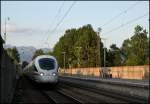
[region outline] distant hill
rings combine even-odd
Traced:
[[[35,47],[31,46],[18,46],[20,47],[16,47],[20,55],[20,57],[21,61],[25,61],[30,62],[32,59],[33,54],[37,49]],[[52,51],[52,49],[44,48],[40,48],[46,53],[50,51]],[[7,45],[3,47],[6,49],[7,48],[11,48],[15,47],[11,45]]]

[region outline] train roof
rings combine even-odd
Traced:
[[[49,55],[41,55],[39,56],[38,56],[34,59],[36,60],[37,59],[46,58],[50,58],[57,59],[53,56]]]
[[[38,56],[27,65],[24,69],[25,69],[30,66],[36,61],[37,61],[42,58],[51,58],[55,60],[57,59],[53,56],[49,55],[41,55],[39,56]]]

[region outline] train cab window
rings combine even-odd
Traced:
[[[39,60],[39,65],[41,69],[46,70],[51,70],[55,68],[55,61],[53,59],[47,58],[43,58]]]

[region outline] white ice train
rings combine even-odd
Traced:
[[[40,83],[47,83],[56,84],[58,81],[58,64],[56,58],[52,56],[48,55],[40,55],[42,56],[37,56],[34,60],[29,63],[30,64],[26,66],[23,71],[24,75],[25,75],[34,81]]]

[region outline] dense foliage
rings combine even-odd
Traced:
[[[12,47],[14,48],[8,48],[6,49],[7,53],[15,64],[19,63],[20,61],[20,56],[18,51],[16,47]]]
[[[103,56],[103,46],[102,42],[100,42],[101,40],[97,34],[93,29],[91,25],[88,24],[88,25],[82,27],[78,29],[71,29],[66,31],[64,35],[65,36],[62,36],[57,44],[55,45],[53,53],[56,57],[59,63],[60,67],[64,67],[64,56],[65,58],[65,64],[66,68],[73,67],[94,67],[103,65],[100,63],[99,50],[99,45],[97,44],[102,43],[100,44],[101,52],[101,56]],[[104,58],[101,58],[101,63],[103,59]],[[65,55],[64,53],[65,51]]]
[[[113,44],[109,47],[111,48],[107,51],[106,62],[106,66],[119,66],[123,64],[124,59],[124,55],[121,51],[116,45],[117,44]]]
[[[126,55],[126,59],[124,65],[140,65],[149,64],[149,38],[147,36],[148,32],[140,26],[138,26],[140,25],[136,26],[134,31],[134,35],[129,39],[124,40],[123,44],[121,48],[121,49],[124,53]]]
[[[63,67],[65,66],[66,68],[75,67],[91,67],[104,66],[104,51],[103,44],[101,41],[101,39],[93,29],[91,25],[88,24],[78,29],[70,29],[65,32],[65,33],[56,44],[53,51],[50,54],[55,56],[57,59],[59,63],[60,67],[64,68]],[[138,25],[135,27],[135,31],[133,36],[129,39],[124,40],[124,41],[121,47],[120,48],[115,45],[117,44],[112,44],[108,50],[106,47],[106,66],[112,66],[131,65],[140,65],[149,64],[149,39],[147,36],[147,31],[142,28],[142,27]]]

